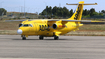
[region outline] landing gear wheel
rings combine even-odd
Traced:
[[[22,37],[22,40],[26,40],[26,37]]]
[[[58,36],[54,36],[54,40],[58,40],[60,38]]]
[[[43,36],[39,36],[39,39],[42,40],[45,38]]]

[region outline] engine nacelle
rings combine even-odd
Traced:
[[[53,29],[61,29],[65,27],[67,26],[60,24],[62,23],[56,23],[58,24],[54,23],[52,26]]]

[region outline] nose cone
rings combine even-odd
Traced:
[[[22,30],[20,29],[18,30],[17,31],[18,34],[22,34]]]

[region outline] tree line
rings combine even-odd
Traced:
[[[49,8],[47,5],[46,8],[39,14],[42,15],[44,17],[45,17],[49,18],[47,17],[52,18],[50,17],[57,18],[68,18],[72,16],[75,10],[71,9],[70,10],[65,7],[56,7],[58,6],[53,7],[49,6]],[[91,17],[96,15],[103,16],[105,14],[105,10],[100,10],[102,11],[96,12],[97,11],[93,8],[89,9],[91,10],[84,9],[83,12],[83,18],[87,17]],[[7,11],[8,10],[3,9],[5,8],[0,8],[0,16],[6,15]]]
[[[49,17],[53,17],[51,16],[56,17],[60,17],[67,18],[72,16],[75,10],[72,9],[70,10],[65,7],[58,7],[56,6],[52,8],[51,6],[48,7],[47,5],[46,8],[39,14],[42,15],[45,17],[45,16]],[[97,15],[103,16],[103,15],[105,12],[105,10],[104,10],[97,12],[96,11],[94,8],[89,9],[91,10],[84,9],[83,12],[83,17],[91,17]]]

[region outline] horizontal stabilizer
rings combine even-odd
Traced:
[[[83,5],[97,5],[97,3],[95,3],[85,4],[83,3],[71,4],[66,3],[66,5],[80,5],[78,4]]]

